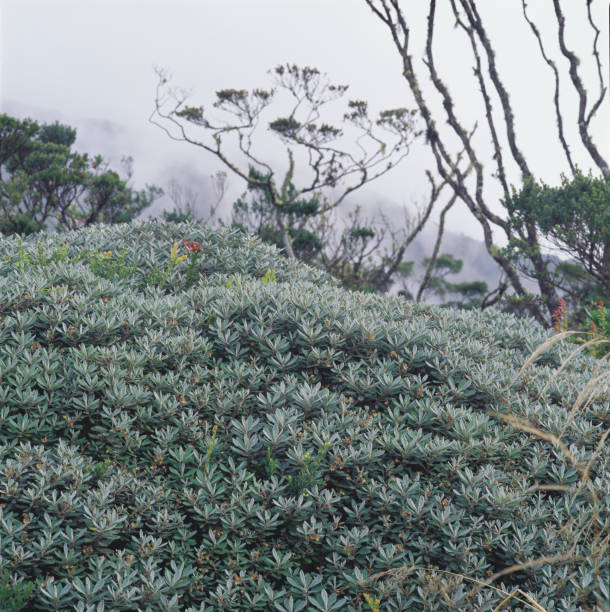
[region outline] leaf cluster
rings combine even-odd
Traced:
[[[459,580],[440,582],[434,567],[481,580],[520,561],[540,557],[566,556],[562,565],[508,573],[499,585],[505,592],[519,588],[547,606],[592,610],[609,576],[608,557],[589,548],[609,523],[587,497],[571,490],[579,476],[546,441],[534,439],[494,414],[514,414],[547,431],[565,430],[564,440],[580,463],[590,461],[591,482],[602,492],[608,485],[608,452],[597,447],[607,426],[610,397],[605,387],[575,415],[569,409],[597,360],[578,354],[554,379],[552,370],[569,352],[560,342],[534,360],[527,376],[512,382],[525,357],[549,335],[533,324],[501,313],[450,311],[342,289],[321,271],[280,256],[275,249],[237,230],[211,230],[199,224],[128,224],[68,233],[40,241],[47,265],[17,266],[12,256],[19,244],[13,237],[0,240],[0,566],[18,580],[37,583],[27,609],[112,609],[227,610],[363,609],[379,600],[383,609],[493,610],[498,594],[486,589],[470,597]],[[164,267],[170,245],[185,240],[202,245],[194,285],[184,288],[178,267],[175,282],[160,288],[145,283],[150,269]],[[107,252],[123,244],[125,265],[136,267],[131,277],[107,279],[96,276],[82,250]],[[401,587],[372,577],[406,566],[417,568]],[[67,258],[50,261],[59,247],[67,249]],[[33,241],[26,239],[24,249],[33,253]]]
[[[58,123],[43,125],[29,119],[21,120],[2,114],[0,120],[0,233],[6,235],[16,233],[27,235],[45,229],[48,221],[55,220],[55,228],[61,231],[89,225],[98,222],[113,224],[127,222],[133,219],[163,192],[151,185],[140,191],[133,190],[116,172],[107,168],[100,156],[90,158],[88,154],[81,154],[72,150],[77,130]]]
[[[604,286],[606,291],[610,292],[610,177],[594,177],[590,171],[588,176],[579,171],[571,179],[562,174],[560,186],[554,187],[528,179],[519,191],[514,188],[511,196],[506,198],[503,202],[508,211],[511,227],[517,230],[521,230],[531,223],[558,248],[582,264],[584,270]]]

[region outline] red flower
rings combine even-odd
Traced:
[[[183,240],[184,245],[189,251],[194,252],[201,251],[202,247],[200,243],[196,242],[191,242],[187,240]]]
[[[566,303],[564,299],[559,300],[559,305],[552,314],[553,326],[554,331],[558,332],[567,330],[567,320]]]

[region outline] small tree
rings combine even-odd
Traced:
[[[528,225],[535,225],[539,232],[558,249],[580,264],[585,272],[604,287],[606,292],[610,294],[610,173],[604,177],[593,177],[591,172],[587,177],[577,170],[572,179],[562,175],[561,186],[552,187],[529,178],[518,192],[514,187],[511,195],[503,201],[508,211],[510,223],[517,235]],[[525,261],[529,261],[529,245],[515,236],[505,251],[509,254],[522,255]],[[531,277],[538,278],[537,270],[522,265],[523,270]],[[550,273],[545,269],[544,274]]]
[[[415,111],[401,108],[382,111],[374,121],[369,115],[367,103],[359,100],[350,100],[342,120],[354,138],[355,145],[349,147],[344,144],[348,139],[344,129],[326,122],[322,116],[328,104],[343,97],[349,87],[330,83],[316,68],[281,65],[272,72],[276,88],[255,90],[228,89],[217,91],[214,106],[222,116],[214,119],[203,107],[187,106],[185,92],[169,89],[167,75],[158,69],[159,81],[151,122],[160,127],[173,139],[190,143],[216,156],[227,168],[245,181],[251,191],[257,189],[271,206],[265,214],[274,216],[274,225],[287,256],[295,257],[294,236],[304,236],[302,231],[312,218],[324,216],[340,205],[348,195],[392,169],[407,155],[410,145],[419,134],[414,121]],[[282,142],[287,161],[287,170],[280,175],[274,164],[263,156],[254,144],[263,138],[255,136],[261,125],[266,125],[268,132]],[[266,112],[280,92],[291,102],[289,109],[280,116],[267,117]],[[303,157],[302,168],[308,167],[309,177],[297,185],[295,154]],[[304,214],[298,213],[299,203],[315,200],[317,208]],[[189,125],[201,128],[207,136],[200,140],[186,132]],[[286,216],[293,214],[294,225],[286,225]],[[320,193],[332,191],[332,196],[322,198]]]
[[[281,223],[289,234],[294,256],[309,263],[313,263],[323,246],[319,238],[304,225],[318,214],[321,205],[319,195],[315,193],[299,199],[295,196],[296,188],[291,181],[286,190],[289,201],[279,211],[274,207],[272,193],[265,185],[265,176],[250,166],[247,190],[233,205],[232,225],[250,233],[258,235],[263,241],[273,244],[279,248],[283,247],[283,237],[277,219],[281,217]]]
[[[423,277],[420,282],[419,288],[415,294],[407,287],[407,281],[412,278],[415,268],[415,262],[402,262],[398,269],[402,284],[399,294],[409,300],[423,301],[426,293],[432,293],[440,298],[443,306],[453,306],[464,309],[481,309],[485,307],[485,299],[488,294],[488,287],[486,281],[470,281],[453,283],[446,277],[461,272],[463,265],[463,261],[448,253],[439,254],[435,252],[432,257],[426,257],[419,263],[425,270]]]
[[[336,209],[319,216],[318,211],[324,207],[325,201],[321,194],[315,193],[299,199],[291,198],[296,189],[291,181],[286,188],[291,200],[278,211],[273,204],[270,190],[261,185],[264,177],[251,166],[247,191],[233,205],[232,225],[250,233],[256,234],[264,241],[282,248],[283,242],[278,217],[290,235],[294,256],[303,261],[322,268],[340,280],[345,288],[369,292],[386,292],[393,284],[393,276],[401,262],[406,249],[425,224],[442,188],[433,184],[427,207],[417,207],[417,214],[414,218],[405,213],[403,223],[391,223],[383,213],[379,212],[377,218],[364,218],[359,205],[339,221],[336,217]]]
[[[135,191],[115,172],[108,169],[101,156],[90,159],[87,154],[80,154],[70,150],[76,138],[76,130],[60,123],[44,125],[29,119],[21,120],[2,114],[0,118],[0,209],[3,215],[0,219],[0,233],[6,235],[14,233],[30,234],[45,229],[47,219],[55,219],[57,231],[69,230],[99,222],[111,224],[131,221],[163,192],[155,187],[147,186],[146,190]]]

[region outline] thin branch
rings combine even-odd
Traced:
[[[445,215],[449,211],[456,201],[456,196],[455,192],[449,201],[442,210],[439,220],[439,224],[436,241],[422,281],[418,290],[416,297],[416,302],[421,302],[422,296],[430,281],[434,267],[437,261],[444,230]]]
[[[506,198],[509,193],[503,161],[503,156],[502,151],[497,134],[493,117],[491,102],[482,73],[481,61],[474,35],[472,29],[465,25],[463,21],[460,17],[454,0],[451,0],[452,7],[458,24],[464,29],[469,38],[477,66],[474,69],[474,73],[478,80],[486,111],[486,117],[491,134],[494,147],[494,156],[498,169],[497,176],[501,183]]]
[[[498,286],[487,294],[482,300],[480,309],[483,310],[494,305],[494,304],[498,303],[508,288],[508,283],[504,274],[502,272]]]
[[[537,40],[542,57],[554,73],[555,85],[554,98],[553,98],[559,135],[559,139],[568,162],[572,176],[576,171],[567,142],[565,138],[563,127],[563,118],[561,113],[559,104],[560,82],[559,72],[554,62],[548,57],[544,48],[540,33],[536,25],[529,17],[527,13],[527,5],[526,0],[522,0],[522,9],[525,20],[529,25],[533,33]]]
[[[587,128],[591,120],[591,119],[601,104],[606,94],[607,89],[604,83],[602,72],[601,62],[597,45],[598,39],[600,35],[600,31],[596,26],[592,18],[591,11],[591,4],[592,0],[587,0],[587,10],[588,20],[595,33],[593,45],[593,52],[596,62],[598,76],[600,87],[600,94],[597,100],[592,107],[585,121]]]
[[[494,85],[502,106],[508,141],[511,152],[524,177],[530,177],[532,174],[527,163],[516,142],[516,136],[514,122],[514,114],[510,102],[508,93],[501,80],[497,71],[495,58],[495,54],[485,28],[476,7],[474,0],[459,0],[466,13],[471,24],[478,36],[485,50],[488,63],[488,68],[490,77]]]
[[[578,118],[578,127],[581,140],[593,160],[605,176],[609,171],[608,164],[601,155],[593,142],[589,133],[589,127],[587,118],[585,117],[587,102],[587,94],[580,77],[578,70],[578,66],[580,62],[575,53],[568,49],[565,39],[565,18],[560,5],[559,0],[553,0],[553,4],[558,25],[558,38],[560,49],[563,55],[569,62],[569,74],[579,99]],[[595,104],[592,110],[597,110]],[[600,104],[602,96],[598,101]]]

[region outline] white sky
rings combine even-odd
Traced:
[[[166,67],[173,75],[172,83],[192,90],[191,103],[210,107],[217,89],[270,87],[267,70],[285,62],[314,66],[327,73],[332,82],[350,85],[346,99],[366,99],[372,110],[414,105],[401,71],[400,59],[383,24],[371,12],[363,0],[0,0],[0,111],[49,123],[58,120],[78,129],[77,151],[103,154],[116,168],[122,155],[133,155],[136,188],[150,182],[165,188],[172,177],[205,185],[209,175],[223,167],[214,157],[187,144],[174,142],[149,122],[157,79],[152,66]],[[496,50],[498,63],[517,116],[517,137],[535,175],[554,184],[568,167],[560,154],[552,105],[553,75],[540,59],[536,42],[521,16],[521,0],[487,0],[479,3]],[[480,97],[473,79],[470,60],[450,19],[440,18],[437,28],[438,68],[453,91],[458,112],[472,123],[477,117]],[[425,168],[433,168],[426,148],[418,145],[403,164],[351,202],[384,202],[388,209],[423,201],[426,190]],[[586,21],[585,0],[566,0],[568,45],[579,54],[584,79],[593,99],[598,93],[590,29]],[[584,170],[594,167],[576,134],[576,108],[566,72],[563,76],[566,130],[576,160]],[[531,15],[539,17],[539,25],[552,53],[556,48],[556,27],[549,0],[530,0]],[[608,2],[596,0],[592,3],[602,34],[598,44],[604,64],[604,77],[608,80]],[[413,30],[414,58],[421,58],[427,1],[403,0],[404,7],[416,13],[418,26]],[[457,205],[447,228],[481,239],[480,229],[463,205]],[[593,128],[595,142],[608,160],[608,102],[606,97]],[[229,176],[230,190],[225,201],[227,208],[245,187],[238,178]],[[271,160],[284,160],[282,144],[268,154]],[[446,12],[449,0],[439,0],[439,13]],[[344,111],[343,104],[337,102],[337,121]],[[418,63],[422,83],[426,88],[422,63]],[[515,184],[520,177],[514,172],[510,177]],[[567,65],[556,53],[559,65]]]

